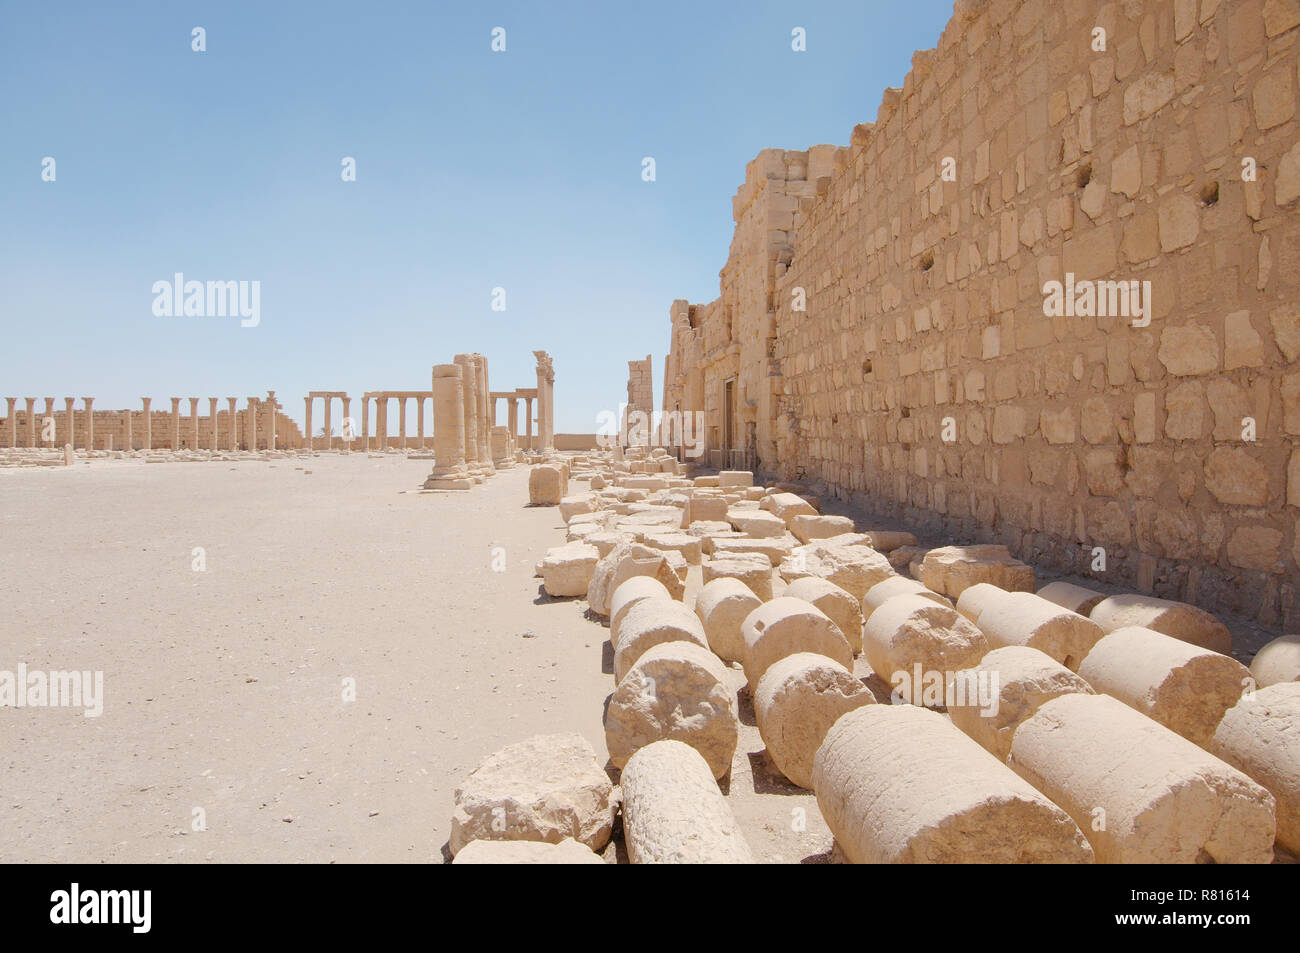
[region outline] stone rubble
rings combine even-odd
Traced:
[[[1111,695],[1207,750],[1211,745],[1216,728],[1229,708],[1234,706],[1251,683],[1249,671],[1237,660],[1148,629],[1132,626],[1114,630],[1099,640],[1078,668],[1079,675],[1099,691]]]
[[[1066,693],[1046,702],[1014,732],[1008,765],[1072,816],[1092,844],[1098,863],[1271,863],[1276,826],[1274,798],[1266,789],[1213,755],[1115,698],[1104,694]]]
[[[536,841],[557,844],[569,837],[598,852],[609,840],[618,803],[617,790],[598,763],[591,745],[577,733],[539,736],[506,747],[482,760],[455,792],[449,848],[453,856],[473,840]]]
[[[820,810],[847,856],[855,863],[1090,863],[1094,853],[1075,820],[938,714],[913,705],[862,705],[837,719],[816,754],[812,780]]]
[[[704,757],[715,779],[729,774],[740,731],[735,696],[728,683],[726,667],[710,650],[690,641],[670,641],[650,646],[618,682],[606,712],[606,743],[612,763],[621,770],[636,751],[658,740],[673,739],[689,744]]]
[[[688,744],[672,739],[653,742],[632,755],[622,773],[624,835],[631,864],[753,863],[751,851],[703,756]]]
[[[754,708],[757,724],[768,754],[784,776],[799,787],[813,789],[813,762],[827,732],[844,713],[875,702],[874,696],[849,669],[824,655],[811,652],[798,652],[780,659],[767,668],[760,679],[754,695]]]
[[[1004,763],[1010,753],[1012,738],[1019,725],[1033,715],[1044,702],[1066,693],[1095,694],[1094,689],[1081,677],[1038,649],[1025,646],[1009,646],[991,649],[976,667],[958,675],[986,673],[997,676],[995,705],[989,705],[986,700],[967,697],[964,703],[947,707],[951,722]]]
[[[1274,850],[1295,849],[1297,670],[1294,636],[1260,652],[1255,679],[1275,679],[1277,688],[1252,691],[1251,672],[1228,656],[1151,629],[1113,624],[1134,616],[1210,640],[1221,622],[1190,607],[1137,593],[1113,595],[1061,580],[1036,588],[1035,570],[993,543],[922,547],[913,533],[829,518],[793,484],[764,486],[743,470],[697,476],[668,457],[631,449],[533,460],[534,468],[569,474],[590,488],[560,495],[566,542],[549,550],[538,565],[544,589],[586,599],[592,619],[608,619],[614,678],[604,722],[611,771],[621,771],[624,843],[631,862],[750,862],[753,858],[716,780],[726,780],[738,756],[740,702],[747,692],[769,763],[792,784],[812,790],[842,856],[854,862],[1086,862],[1270,861]],[[492,796],[458,796],[457,846],[490,833],[467,804],[528,800],[531,753],[518,754],[519,778],[504,777]],[[558,842],[561,825],[515,825],[496,839]],[[942,692],[913,691],[909,680],[936,674]],[[874,676],[896,691],[891,705],[870,684]],[[827,531],[800,544],[793,524]],[[1098,806],[1108,812],[1105,831],[1093,826]],[[609,792],[593,799],[604,806],[620,797]]]

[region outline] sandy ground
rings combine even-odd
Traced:
[[[516,467],[465,493],[420,493],[430,462],[355,454],[258,461],[150,464],[137,460],[97,460],[68,467],[0,469],[0,669],[103,670],[105,710],[97,719],[68,708],[0,708],[0,860],[8,862],[442,862],[456,786],[483,755],[533,734],[577,730],[605,758],[602,711],[613,686],[606,628],[584,616],[585,601],[549,599],[540,589],[533,563],[565,536],[557,509],[527,507],[527,469]],[[741,696],[742,735],[726,792],[758,860],[817,863],[828,858],[832,840],[810,793],[791,787],[769,769],[747,699]],[[356,701],[344,701],[345,679],[355,679]],[[194,547],[202,547],[206,568],[196,571]],[[206,830],[193,830],[196,808],[204,813]]]

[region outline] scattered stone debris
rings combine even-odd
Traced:
[[[529,501],[539,484],[560,509],[567,541],[547,552],[537,567],[548,592],[586,598],[594,618],[607,618],[614,677],[605,715],[605,739],[613,769],[620,769],[624,848],[631,863],[746,862],[753,858],[723,792],[737,754],[739,702],[747,692],[768,760],[790,783],[811,791],[836,840],[831,854],[851,862],[1170,862],[1208,857],[1225,862],[1265,862],[1296,846],[1300,777],[1294,769],[1300,661],[1296,637],[1281,638],[1259,655],[1254,676],[1276,687],[1246,696],[1252,673],[1226,654],[1225,626],[1204,610],[1139,594],[1110,594],[1058,579],[1036,589],[1035,569],[996,544],[920,546],[915,534],[828,515],[790,484],[762,486],[745,470],[696,475],[662,450],[620,449],[536,460]],[[597,862],[619,800],[580,737],[534,738],[488,758],[458,792],[452,848],[470,862]],[[1089,813],[1101,802],[1112,806],[1103,831]],[[570,490],[568,480],[587,482],[587,492]]]

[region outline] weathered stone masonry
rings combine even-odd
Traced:
[[[1300,121],[1298,117],[1300,2],[1293,0],[961,1],[935,49],[917,53],[902,89],[886,90],[876,122],[857,126],[848,149],[766,150],[751,164],[735,202],[736,233],[716,301],[703,306],[674,301],[663,408],[705,410],[711,452],[753,447],[760,469],[782,478],[825,482],[832,493],[961,539],[1003,541],[1024,558],[1209,606],[1239,609],[1270,625],[1300,623],[1295,590],[1300,577],[1300,371],[1291,365],[1300,351]],[[1149,327],[1134,327],[1128,317],[1045,317],[1042,285],[1070,272],[1079,280],[1151,281],[1153,312]],[[1106,570],[1093,573],[1093,546],[1106,549]],[[1243,181],[1243,160],[1253,160],[1258,181]],[[1106,50],[1093,50],[1096,27],[1106,30]],[[942,179],[944,157],[952,157],[955,182]]]

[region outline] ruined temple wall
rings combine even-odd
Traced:
[[[628,361],[629,373],[627,388],[627,403],[623,410],[623,421],[619,432],[628,433],[630,416],[635,412],[643,415],[651,421],[655,410],[653,398],[653,372],[651,355],[647,355],[643,360]],[[657,435],[647,434],[652,443],[658,443]]]
[[[648,355],[644,360],[629,361],[628,398],[628,411],[635,410],[648,414],[654,411],[652,357]]]
[[[727,261],[720,272],[720,297],[707,305],[689,306],[683,301],[673,302],[673,343],[665,375],[663,409],[705,409],[708,422],[707,445],[719,461],[718,451],[730,449],[751,451],[770,458],[775,454],[775,435],[771,426],[780,392],[779,374],[773,359],[776,333],[774,282],[793,252],[793,237],[800,200],[815,194],[819,179],[824,184],[847,159],[848,149],[823,144],[804,151],[767,149],[747,165],[745,180],[733,198],[733,216],[736,226]],[[728,428],[725,410],[725,385],[733,380],[734,398]],[[694,311],[693,328],[684,313]]]
[[[834,493],[964,541],[997,539],[1032,561],[1092,575],[1093,546],[1106,549],[1105,580],[1217,607],[1238,608],[1269,624],[1296,620],[1300,518],[1300,372],[1291,365],[1300,350],[1300,127],[1296,107],[1300,8],[1284,0],[962,1],[935,50],[918,52],[901,91],[887,91],[875,123],[855,128],[848,163],[798,205],[788,268],[776,267],[773,363],[781,392],[771,420],[775,451],[761,456],[763,468],[783,477],[822,481]],[[1149,328],[1133,327],[1128,317],[1044,316],[1042,284],[1069,271],[1078,278],[1151,281],[1153,312]],[[1259,182],[1242,182],[1242,159],[1257,163]],[[941,180],[941,160],[954,157],[956,181]],[[1106,51],[1090,48],[1098,25],[1107,31]],[[806,290],[807,311],[792,310],[795,288]]]

